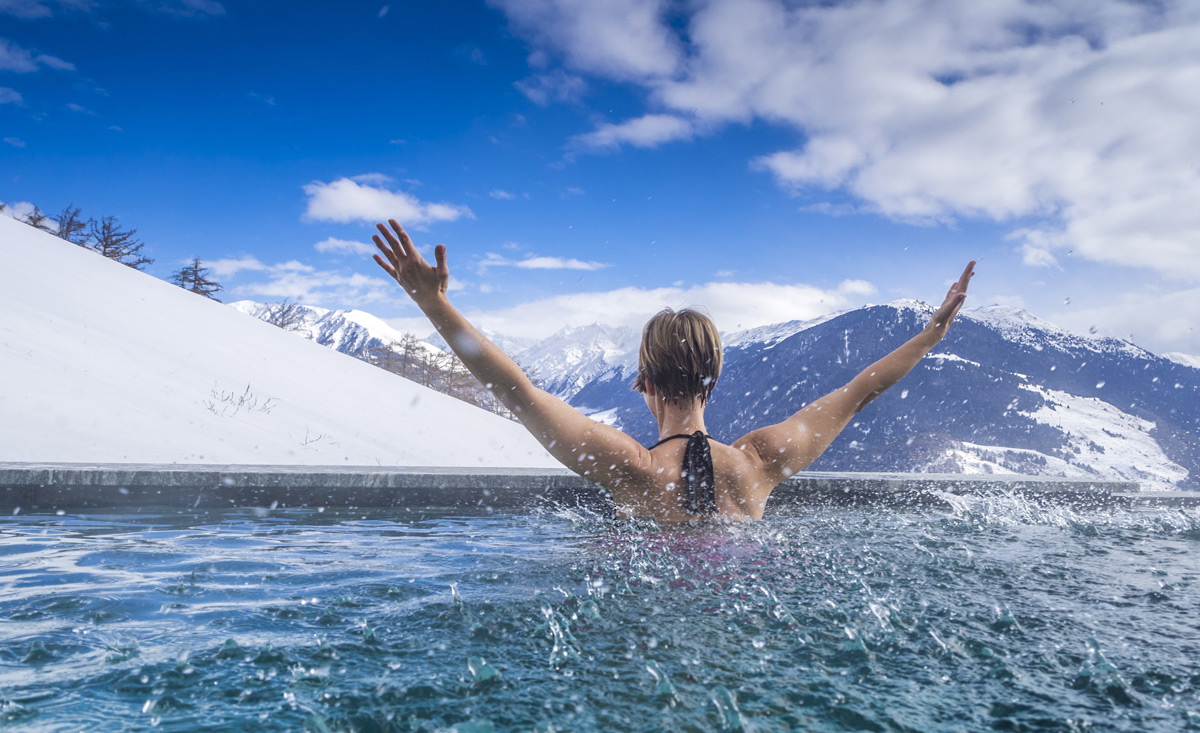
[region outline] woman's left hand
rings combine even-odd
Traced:
[[[435,249],[436,267],[430,266],[416,249],[409,235],[395,219],[389,219],[390,229],[380,222],[377,227],[382,236],[374,234],[373,241],[382,254],[375,254],[374,259],[379,266],[401,285],[419,306],[446,296],[449,279],[445,246],[439,243]]]
[[[973,275],[973,271],[976,261],[969,261],[958,281],[951,286],[943,303],[933,315],[928,328],[936,333],[939,340],[944,336],[950,324],[961,308],[965,300],[969,282]]]

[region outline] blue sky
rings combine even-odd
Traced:
[[[968,258],[981,260],[971,302],[1019,305],[1074,330],[1112,333],[1159,351],[1200,352],[1200,162],[1199,11],[1194,3],[885,0],[812,5],[768,0],[708,0],[704,2],[537,0],[277,4],[206,0],[0,0],[0,202],[55,212],[71,201],[92,217],[111,213],[138,230],[161,278],[195,255],[213,265],[227,299],[296,300],[329,307],[358,307],[424,333],[414,309],[361,252],[375,219],[394,214],[408,223],[419,245],[448,244],[458,306],[488,327],[529,337],[592,321],[634,325],[663,305],[706,305],[725,331],[903,297],[937,300]]]

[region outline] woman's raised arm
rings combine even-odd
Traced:
[[[975,262],[971,261],[967,266],[958,281],[951,286],[943,303],[933,315],[927,327],[903,345],[868,367],[842,387],[809,404],[783,422],[753,431],[734,443],[752,458],[757,457],[766,478],[759,486],[763,502],[775,485],[806,467],[822,454],[858,411],[901,379],[944,337],[950,324],[963,304]]]
[[[592,420],[556,397],[535,386],[516,363],[481,333],[450,304],[447,295],[449,278],[445,245],[439,244],[435,249],[436,266],[429,265],[413,245],[412,240],[399,223],[389,219],[390,228],[378,223],[379,234],[372,238],[381,253],[374,255],[375,262],[403,287],[468,369],[530,432],[556,459],[572,470],[612,490],[630,484],[649,464],[649,454],[638,442],[612,427]]]

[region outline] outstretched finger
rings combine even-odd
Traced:
[[[976,262],[973,260],[968,263],[961,276],[957,284],[957,292],[966,293],[969,282],[974,273],[972,272]]]
[[[380,255],[377,254],[372,256],[377,264],[394,279],[397,279],[397,269],[385,261]]]
[[[393,252],[397,262],[401,262],[408,257],[408,253],[403,247],[395,235],[382,223],[377,223],[377,228]]]
[[[448,270],[446,248],[444,244],[438,244],[435,248],[436,271],[440,281],[443,286],[448,285]]]
[[[385,245],[383,241],[377,234],[372,237],[373,242],[380,251],[389,262],[393,268],[399,268],[399,261],[394,251]]]
[[[405,255],[412,257],[419,263],[424,262],[423,258],[417,251],[409,235],[399,223],[394,219],[389,219],[388,223],[395,232],[404,248]]]

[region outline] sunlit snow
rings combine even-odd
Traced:
[[[294,464],[537,467],[557,465],[519,425],[423,387],[110,260],[7,217],[0,217],[0,295],[4,316],[0,323],[0,369],[7,385],[0,398],[0,461]]]

